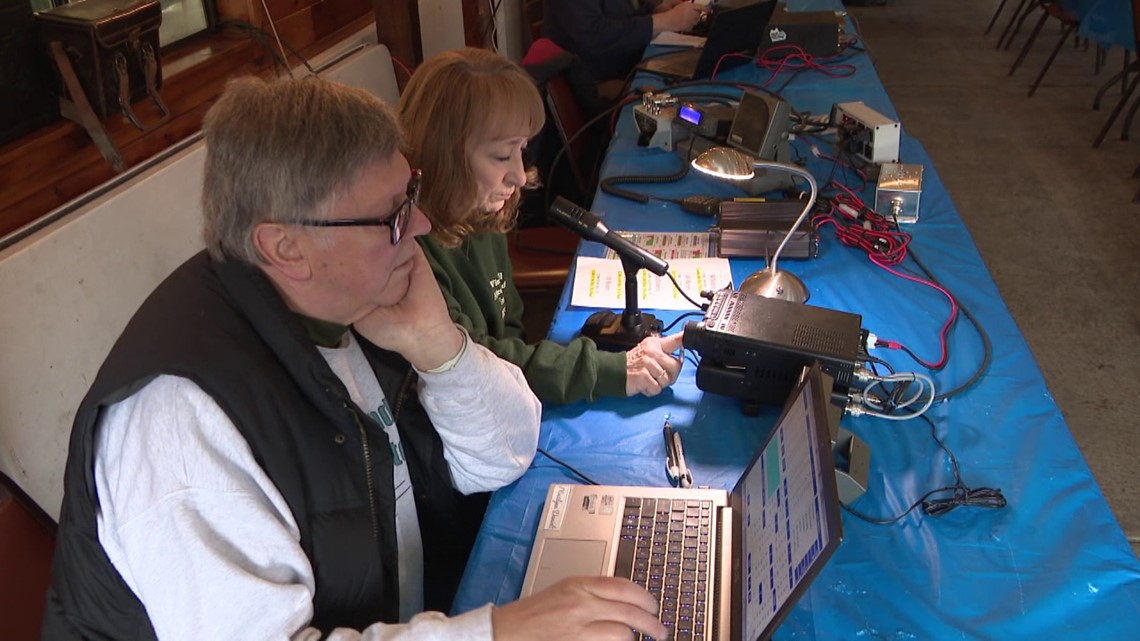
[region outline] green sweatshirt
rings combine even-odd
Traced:
[[[428,236],[418,237],[442,291],[452,318],[466,329],[472,338],[502,358],[520,367],[534,393],[545,403],[569,403],[584,399],[592,401],[600,396],[624,397],[626,393],[626,354],[599,351],[592,340],[580,336],[565,346],[545,339],[531,344],[525,340],[522,318],[523,303],[513,281],[506,236],[495,232],[468,236],[458,248],[447,249]]]

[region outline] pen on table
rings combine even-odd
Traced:
[[[683,447],[680,435],[672,430],[667,417],[663,427],[663,434],[666,446],[667,458],[666,466],[669,477],[683,488],[688,488],[692,486],[692,476],[691,471],[687,466],[684,456]]]

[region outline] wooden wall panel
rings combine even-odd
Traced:
[[[467,46],[482,48],[492,48],[493,21],[489,4],[484,0],[462,0],[465,41]]]
[[[388,47],[393,57],[413,69],[423,61],[423,52],[418,2],[414,0],[373,0],[373,9],[376,21],[378,41]],[[406,76],[398,74],[401,91],[407,80]]]
[[[265,75],[273,73],[272,57],[258,42],[248,36],[228,29],[163,52],[164,85],[160,93],[171,111],[171,120],[144,134],[115,114],[104,120],[105,127],[118,146],[127,166],[135,165],[199,130],[203,115],[221,91],[227,78],[251,73]],[[0,237],[31,222],[115,176],[83,129],[68,120],[61,120],[0,147]],[[280,37],[309,58],[373,21],[372,0],[266,0]],[[218,0],[219,20],[242,20],[269,30],[259,0]],[[153,115],[139,102],[144,123]],[[375,0],[400,5],[414,0]]]
[[[260,12],[260,3],[253,0],[215,0],[219,20],[244,20],[256,25],[261,26],[261,21],[257,19],[257,14],[255,14],[254,6],[257,5]]]

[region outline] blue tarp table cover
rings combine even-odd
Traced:
[[[1133,2],[1129,0],[1062,0],[1062,6],[1076,15],[1080,20],[1078,35],[1093,40],[1105,47],[1119,46],[1129,51],[1137,51],[1135,26],[1133,19]]]
[[[1082,639],[1095,640],[1140,639],[1140,564],[1111,512],[954,205],[921,143],[906,134],[904,121],[900,161],[925,166],[919,223],[910,226],[914,250],[940,281],[978,318],[992,342],[992,361],[983,378],[969,390],[929,409],[939,435],[958,458],[965,485],[1000,488],[1009,502],[1004,509],[961,507],[937,519],[916,510],[891,525],[875,525],[844,512],[844,542],[777,633],[774,639]],[[685,440],[686,456],[698,485],[730,489],[776,417],[777,408],[767,408],[756,418],[742,415],[739,400],[700,391],[694,383],[695,367],[690,359],[676,384],[656,398],[613,399],[544,408],[540,446],[602,484],[668,485],[660,428],[666,414]],[[826,227],[817,260],[782,259],[779,266],[803,278],[811,293],[810,304],[862,315],[864,327],[881,337],[902,342],[930,362],[939,358],[937,335],[949,312],[946,299],[933,290],[893,276],[871,264],[862,252],[842,246]],[[457,614],[490,602],[501,604],[517,599],[549,483],[580,481],[540,454],[523,478],[494,494],[455,603]],[[867,442],[872,456],[868,491],[851,506],[867,515],[888,518],[902,513],[929,490],[954,483],[950,463],[921,419],[901,422],[845,417],[841,424]],[[849,78],[829,78],[809,71],[790,81],[782,93],[800,112],[827,113],[833,103],[860,100],[887,117],[898,118],[867,56],[859,53],[849,61],[859,70]],[[662,200],[641,205],[599,193],[591,206],[613,229],[697,231],[710,223]],[[628,106],[622,112],[601,175],[670,174],[680,162],[675,153],[636,147],[636,132]],[[949,335],[949,366],[933,375],[941,393],[968,381],[983,357],[982,340],[963,316]],[[674,196],[693,194],[740,195],[732,186],[692,174],[676,184],[633,186],[643,192]],[[571,340],[592,310],[570,308],[568,282],[549,337],[558,342]],[[811,155],[809,142],[801,138],[792,145],[823,186],[833,165]],[[764,84],[770,73],[750,65],[724,74],[724,78]],[[900,352],[875,351],[901,371],[927,371]],[[735,283],[763,266],[761,261],[733,260]],[[839,8],[826,0],[791,3],[796,10]],[[600,245],[583,242],[579,255],[601,255]],[[834,176],[859,189],[853,174],[835,170]],[[681,313],[649,310],[669,324]],[[874,183],[856,192],[873,205]],[[788,78],[781,74],[769,86],[780,87]],[[655,81],[639,75],[637,85]],[[901,267],[917,272],[910,260]]]

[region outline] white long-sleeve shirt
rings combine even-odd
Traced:
[[[96,432],[95,476],[100,506],[98,521],[99,540],[116,569],[143,603],[159,639],[317,639],[320,633],[308,626],[313,614],[314,572],[300,544],[300,532],[286,502],[254,458],[244,438],[217,404],[190,380],[162,375],[132,396],[107,409]],[[541,408],[518,368],[471,341],[453,370],[436,374],[421,372],[420,399],[441,438],[455,487],[465,493],[493,490],[520,477],[535,454]],[[337,641],[468,640],[489,641],[492,637],[490,605],[458,617],[424,612],[399,625],[375,624],[362,631],[338,629],[330,638]],[[346,349],[360,349],[352,342]]]

